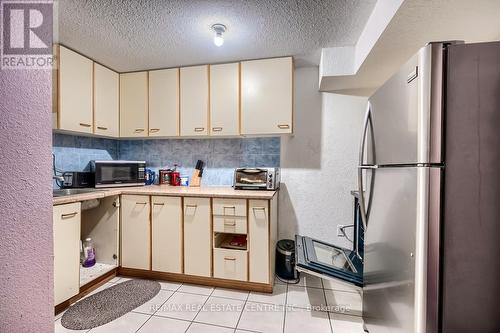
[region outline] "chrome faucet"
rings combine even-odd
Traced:
[[[61,181],[64,182],[64,180],[65,180],[63,176],[53,175],[53,180]]]
[[[52,154],[53,168],[53,180],[64,182],[64,177],[61,175],[57,175],[57,170],[55,164],[56,163],[55,158],[56,160],[55,154]]]

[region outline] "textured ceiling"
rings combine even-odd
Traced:
[[[295,56],[297,66],[318,65],[321,47],[345,46],[355,44],[377,0],[174,0],[170,1],[162,0],[60,0],[58,6],[58,27],[55,38],[61,43],[78,51],[120,72],[138,70],[220,62],[288,55]],[[224,23],[228,28],[225,36],[225,44],[219,48],[213,44],[210,26],[214,23]]]

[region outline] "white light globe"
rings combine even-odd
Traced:
[[[224,42],[224,38],[223,37],[219,35],[215,35],[213,40],[214,44],[218,47],[222,46]]]

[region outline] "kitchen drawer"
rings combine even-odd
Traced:
[[[213,199],[213,215],[234,216],[247,216],[246,199]]]
[[[239,250],[224,249],[220,248],[215,248],[213,257],[214,263],[214,277],[217,278],[246,281],[247,281],[247,251]]]
[[[247,221],[246,217],[232,216],[214,216],[213,221],[213,228],[214,232],[231,233],[243,234],[247,234]]]

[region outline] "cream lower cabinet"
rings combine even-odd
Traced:
[[[211,210],[209,198],[198,198],[186,197],[184,200],[184,273],[190,275],[210,277],[212,264],[211,255],[212,251],[211,244],[212,235],[211,234]]]
[[[243,250],[235,250],[220,248],[214,248],[214,277],[217,278],[245,281],[247,281],[248,277],[247,275],[248,259],[247,258],[248,252]]]
[[[248,218],[249,232],[249,240],[248,244],[249,248],[249,282],[270,283],[270,232],[269,209],[269,201],[265,200],[249,200],[249,214]]]
[[[73,203],[71,204],[59,205],[53,207],[54,262],[54,300],[56,305],[61,303],[71,298],[79,293],[80,281],[79,273],[80,267],[80,245],[81,219],[81,203]]]
[[[150,197],[138,195],[122,195],[121,202],[121,267],[130,268],[150,270]]]
[[[182,217],[183,211],[181,197],[153,196],[152,200],[152,270],[155,271],[177,273],[182,273]]]

